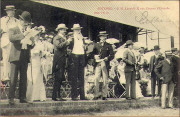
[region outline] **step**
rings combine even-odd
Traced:
[[[127,100],[123,98],[113,99],[115,98],[107,98],[109,99],[105,101],[103,100],[95,100],[97,101],[91,100],[86,100],[82,101],[78,100],[79,101],[73,101],[69,99],[66,100],[68,101],[62,101],[64,102],[58,101],[56,102],[49,99],[45,102],[37,102],[25,104],[26,103],[19,103],[17,99],[16,101],[16,105],[12,106],[11,107],[8,103],[8,100],[1,100],[1,115],[7,116],[14,115],[48,115],[67,114],[72,114],[90,112],[97,112],[115,110],[133,109],[142,108],[155,107],[159,107],[160,105],[160,103],[159,98],[151,99],[150,97],[147,97],[136,100]],[[178,100],[175,100],[174,103],[175,107],[179,107],[179,105]]]

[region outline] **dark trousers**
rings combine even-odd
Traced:
[[[19,86],[19,99],[21,100],[25,100],[26,98],[27,82],[27,72],[28,62],[24,60],[20,61],[11,62],[11,66],[10,79],[10,84],[9,95],[9,99],[13,99],[15,98],[15,94],[16,86],[18,78],[18,72],[20,73]]]
[[[84,99],[85,98],[84,85],[84,69],[85,59],[84,55],[77,55],[73,54],[71,55],[72,63],[72,69],[71,74],[72,72],[71,79],[71,87],[72,85],[71,95],[72,99],[75,98],[77,98],[80,94],[80,99]]]
[[[153,73],[152,71],[151,76],[151,91],[152,97],[155,97],[156,86],[156,82],[157,84],[158,88],[157,86],[158,90],[158,95],[162,94],[161,93],[161,82],[157,77],[154,71]]]
[[[128,97],[132,98],[136,98],[136,84],[135,75],[135,71],[131,71],[133,72],[125,72],[126,84],[126,98],[130,98]]]
[[[55,80],[54,78],[53,92],[52,95],[52,99],[54,99],[58,97],[61,98],[60,94],[60,90],[62,83],[63,80],[64,82],[65,78],[65,65],[66,61],[65,63],[66,58],[64,57],[59,58],[60,60],[55,64],[52,66],[57,66],[58,68],[57,69],[59,70],[55,70],[54,76]]]

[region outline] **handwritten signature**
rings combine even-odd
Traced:
[[[144,11],[141,15],[142,16],[135,16],[135,20],[141,24],[147,24],[151,23],[152,25],[152,23],[165,22],[170,22],[172,21],[167,19],[167,20],[160,19],[159,17],[154,17],[150,19],[148,16],[148,11]]]

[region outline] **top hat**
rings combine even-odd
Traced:
[[[65,24],[59,24],[55,30],[58,31],[60,29],[68,29]]]
[[[126,46],[133,45],[133,44],[132,40],[127,40],[126,42]]]
[[[31,15],[28,11],[24,11],[24,13],[23,11],[21,15],[19,15],[20,18],[26,22],[32,23],[31,22],[32,18],[31,20]]]
[[[99,36],[107,36],[108,35],[106,31],[100,31],[98,35]]]
[[[8,10],[16,10],[14,5],[7,5],[5,9],[3,9],[7,11]]]
[[[154,48],[154,50],[160,50],[159,46],[157,45],[155,45]]]
[[[78,29],[82,29],[82,26],[81,28],[79,24],[75,24],[74,23],[73,28],[70,28],[73,30]]]

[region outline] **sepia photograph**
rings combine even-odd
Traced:
[[[1,0],[0,31],[0,116],[76,116],[150,116],[167,116],[180,117],[179,109],[180,105],[180,52],[179,48],[180,44],[179,39],[179,0],[152,1],[112,0],[94,0],[90,1],[86,0]]]

